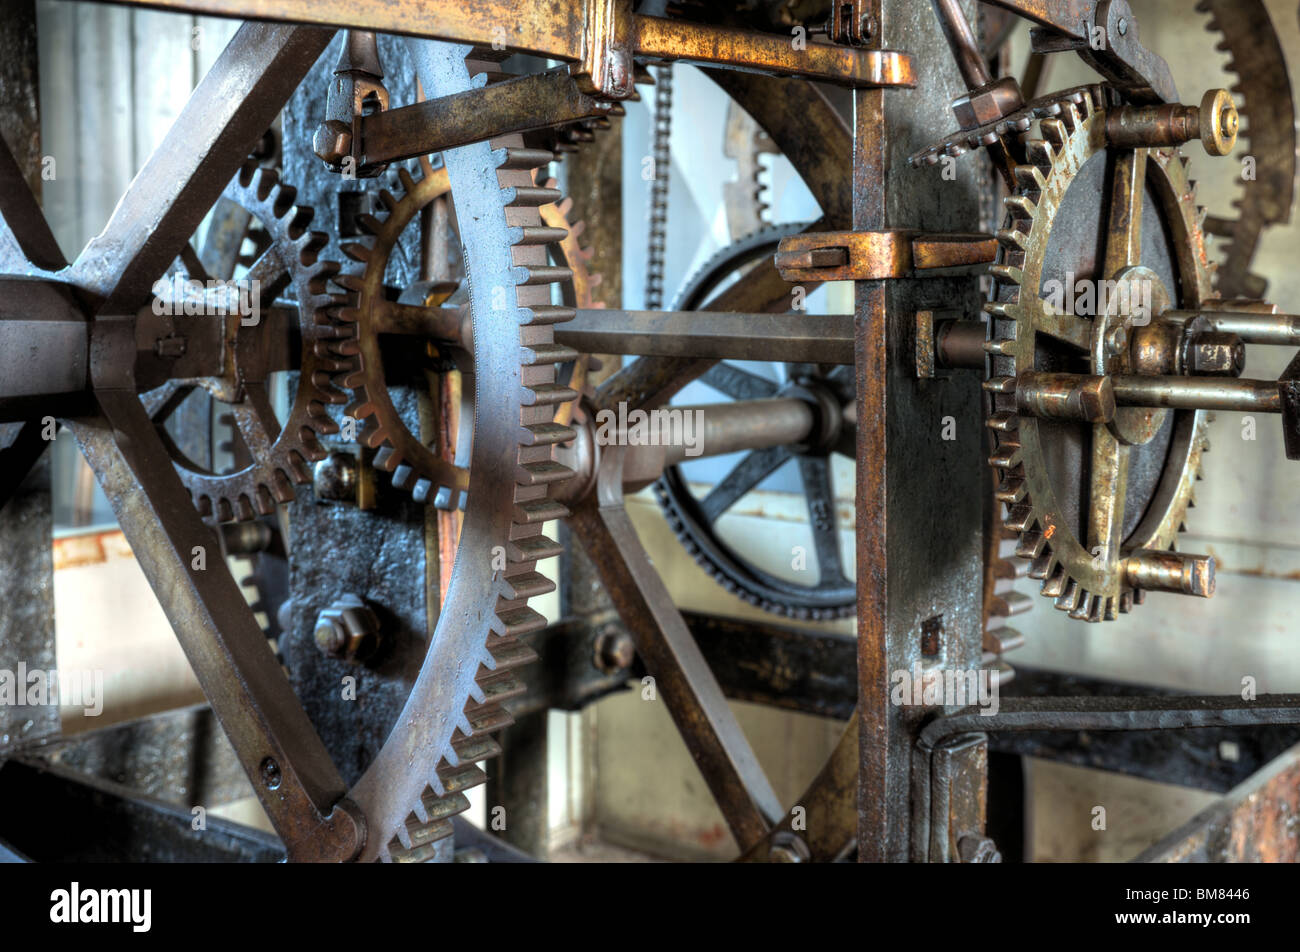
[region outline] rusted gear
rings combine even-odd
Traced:
[[[1171,550],[1192,498],[1203,452],[1208,448],[1206,412],[1137,410],[1145,435],[1113,435],[1109,425],[1051,421],[1018,411],[1016,391],[1021,375],[1037,371],[1107,374],[1106,358],[1090,345],[1108,315],[1061,313],[1044,300],[1047,282],[1107,279],[1096,252],[1106,227],[1101,201],[1116,151],[1106,149],[1103,89],[1096,87],[1078,104],[1066,104],[1058,117],[1041,122],[1041,138],[1022,142],[1030,161],[1015,169],[1019,187],[1005,201],[1008,217],[1002,229],[993,300],[984,307],[990,315],[990,378],[985,385],[994,405],[988,421],[998,445],[989,461],[1003,476],[996,495],[1006,508],[1005,526],[1020,534],[1017,556],[1031,560],[1029,576],[1042,580],[1042,591],[1073,617],[1094,622],[1112,619],[1142,598],[1127,582],[1120,560],[1133,550]],[[1185,160],[1175,149],[1147,149],[1143,220],[1157,214],[1164,227],[1144,229],[1141,261],[1153,284],[1165,289],[1174,307],[1196,309],[1209,297],[1212,278]],[[1095,539],[1099,525],[1106,530],[1106,539]]]
[[[526,606],[528,598],[554,590],[554,585],[534,569],[538,560],[558,554],[561,547],[540,533],[543,524],[568,514],[562,505],[548,498],[548,485],[573,474],[552,460],[553,443],[574,437],[570,429],[552,422],[553,406],[576,395],[555,382],[555,363],[574,355],[553,343],[553,324],[571,317],[572,309],[550,305],[551,283],[565,276],[562,269],[547,265],[546,244],[561,237],[542,225],[539,207],[557,196],[534,185],[532,170],[549,161],[551,154],[523,148],[521,137],[513,135],[444,152],[444,170],[455,203],[467,275],[466,290],[474,343],[474,434],[464,474],[473,473],[449,587],[422,668],[385,745],[348,795],[365,816],[369,832],[360,859],[421,860],[431,854],[434,842],[451,833],[450,818],[468,807],[463,790],[484,781],[477,763],[501,751],[491,734],[513,722],[502,702],[523,692],[513,670],[536,657],[517,637],[546,625],[544,617]],[[413,41],[410,48],[425,93],[441,98],[481,85],[492,65],[465,59],[472,51],[468,46]],[[376,243],[352,251],[367,266],[363,283],[384,257],[383,244],[418,205],[387,196],[388,216],[365,222]],[[459,477],[440,465],[429,472],[457,486]],[[384,423],[369,430],[390,441],[398,433]],[[421,184],[405,178],[406,195],[421,194]],[[373,314],[359,307],[352,318],[362,325]],[[397,445],[419,457],[417,448],[399,436]]]
[[[1059,117],[1067,105],[1081,106],[1093,87],[1082,86],[1052,93],[1030,101],[1017,110],[996,120],[950,134],[939,142],[910,156],[909,164],[914,167],[937,165],[943,157],[955,158],[992,144],[1002,137],[1030,132],[1034,123],[1043,119]]]
[[[1267,289],[1267,280],[1250,272],[1251,263],[1265,229],[1289,221],[1294,198],[1296,158],[1295,104],[1283,49],[1263,0],[1200,0],[1196,9],[1211,15],[1206,29],[1223,36],[1217,47],[1231,56],[1226,68],[1238,78],[1231,91],[1242,99],[1238,113],[1246,119],[1242,154],[1254,159],[1254,180],[1244,181],[1241,195],[1233,202],[1238,217],[1207,216],[1204,227],[1207,233],[1226,239],[1221,252],[1216,291],[1223,298],[1263,298]]]
[[[342,345],[344,352],[355,358],[354,367],[341,379],[354,396],[346,412],[364,424],[358,438],[364,445],[379,448],[374,465],[393,473],[394,486],[411,490],[415,500],[423,502],[433,493],[439,505],[455,509],[467,487],[471,421],[460,427],[460,439],[453,464],[409,430],[389,396],[377,327],[395,306],[386,295],[384,278],[392,252],[403,232],[427,205],[450,191],[447,170],[440,166],[417,180],[408,171],[399,168],[400,196],[384,188],[378,195],[388,211],[386,217],[362,216],[358,223],[371,242],[344,245],[345,254],[363,264],[361,272],[340,274],[335,280],[352,294],[350,302],[338,312],[341,319],[356,326],[355,336]],[[581,222],[571,228],[565,218],[573,203],[567,198],[560,202],[554,179],[537,188],[529,171],[529,185],[520,187],[520,200],[540,222],[527,227],[526,241],[553,248],[559,265],[532,269],[539,285],[559,282],[565,306],[540,308],[539,321],[569,320],[575,308],[593,308],[592,290],[600,280],[585,267],[593,254],[580,246]],[[537,355],[548,363],[575,360],[569,388],[580,392],[588,362],[570,350],[550,343]],[[549,153],[516,148],[523,161],[549,161]],[[553,423],[568,424],[572,401],[559,404]],[[468,369],[468,356],[458,341],[445,349],[461,354],[458,362]]]
[[[202,387],[223,403],[248,455],[246,463],[230,473],[211,473],[185,457],[160,427],[180,475],[202,516],[221,522],[253,519],[294,498],[294,485],[311,481],[310,464],[325,456],[317,436],[337,432],[338,427],[326,412],[326,405],[344,403],[345,396],[330,379],[348,365],[332,349],[348,329],[329,316],[342,298],[329,292],[328,283],[339,267],[335,263],[317,258],[328,237],[307,227],[312,218],[312,209],[294,204],[296,190],[280,182],[277,171],[248,162],[225,189],[224,198],[259,221],[269,241],[249,267],[247,279],[259,281],[261,301],[267,308],[281,290],[291,288],[297,307],[301,351],[297,392],[283,425],[278,422],[272,408],[262,357],[270,324],[264,317],[255,325],[241,327],[239,315],[227,318],[227,373],[224,377],[170,382],[143,397],[156,421],[167,414],[195,387]]]

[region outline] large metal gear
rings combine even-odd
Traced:
[[[450,585],[420,673],[385,746],[350,793],[372,828],[360,859],[416,857],[436,839],[451,833],[450,816],[467,808],[462,790],[484,778],[476,764],[500,751],[489,735],[512,721],[500,702],[523,690],[511,671],[535,656],[517,637],[544,626],[546,618],[527,607],[527,599],[555,588],[535,567],[537,560],[559,553],[559,546],[541,534],[542,524],[564,515],[564,507],[547,498],[548,486],[571,473],[551,460],[551,446],[571,431],[552,422],[553,405],[574,395],[554,382],[554,364],[565,349],[554,347],[552,324],[573,312],[550,305],[550,284],[562,275],[546,263],[546,243],[559,237],[541,226],[538,208],[556,196],[533,185],[532,170],[550,159],[550,154],[524,149],[517,135],[444,152],[447,180],[455,199],[468,280],[468,305],[474,340],[474,431],[470,465],[475,481],[467,501]],[[429,96],[447,96],[483,84],[487,64],[466,60],[470,47],[425,43],[412,45],[418,75]],[[442,486],[457,487],[457,475],[437,466],[434,475],[445,474]],[[403,222],[402,205],[394,203],[386,223]],[[494,570],[500,552],[505,554],[506,568]],[[374,222],[371,229],[382,233],[384,223]]]
[[[1267,281],[1249,270],[1266,228],[1289,222],[1294,196],[1296,169],[1296,117],[1291,82],[1282,45],[1263,0],[1199,0],[1197,10],[1210,14],[1206,29],[1222,36],[1217,48],[1231,56],[1226,68],[1237,78],[1230,90],[1242,100],[1238,107],[1246,122],[1242,135],[1246,143],[1242,152],[1252,160],[1251,179],[1243,175],[1239,197],[1232,203],[1237,211],[1236,218],[1211,214],[1203,224],[1207,233],[1226,239],[1221,251],[1216,282],[1217,293],[1225,299],[1262,298],[1267,290]]]
[[[221,377],[171,381],[143,397],[152,417],[160,424],[195,387],[206,389],[225,409],[242,442],[248,461],[231,472],[211,472],[186,457],[168,437],[178,471],[201,514],[220,522],[251,519],[274,512],[276,505],[293,499],[294,485],[310,482],[310,465],[326,455],[317,437],[339,429],[325,409],[346,399],[330,378],[348,366],[334,350],[348,328],[331,317],[341,299],[328,286],[339,265],[318,258],[327,236],[308,230],[312,209],[295,204],[295,189],[279,181],[278,172],[248,161],[228,186],[219,206],[235,210],[235,234],[224,238],[231,252],[237,252],[251,222],[259,223],[266,239],[241,281],[256,282],[262,306],[267,312],[279,291],[292,291],[301,343],[297,389],[283,425],[277,420],[272,404],[265,358],[270,319],[264,312],[255,323],[243,327],[241,314],[227,319],[227,372]],[[194,256],[186,255],[193,279],[232,279],[235,260],[233,253],[212,264],[219,273],[209,276]]]
[[[1059,313],[1045,297],[1045,283],[1114,280],[1125,276],[1103,270],[1106,219],[1102,215],[1108,171],[1122,152],[1106,148],[1106,90],[1094,86],[1080,103],[1065,102],[1058,117],[1041,121],[1042,138],[1023,143],[1031,161],[1016,170],[1020,187],[1005,201],[1008,217],[1000,233],[995,299],[985,307],[991,319],[989,392],[993,394],[993,412],[988,421],[998,442],[990,463],[1003,474],[997,496],[1006,508],[1006,526],[1021,535],[1017,555],[1031,561],[1030,576],[1042,580],[1042,592],[1074,618],[1097,622],[1130,610],[1142,593],[1126,576],[1125,559],[1132,552],[1171,550],[1183,522],[1207,443],[1205,412],[1121,408],[1114,423],[1085,425],[1041,419],[1018,407],[1017,388],[1033,373],[1068,372],[1105,375],[1113,370],[1104,339],[1115,330],[1113,313]],[[1146,149],[1146,185],[1141,201],[1141,277],[1163,290],[1174,307],[1197,309],[1210,297],[1212,270],[1205,253],[1194,189],[1186,175],[1186,159],[1173,149]]]

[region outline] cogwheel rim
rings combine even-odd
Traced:
[[[538,560],[558,554],[561,547],[541,534],[542,524],[568,514],[562,505],[548,498],[548,486],[573,474],[551,459],[552,444],[573,432],[550,421],[553,404],[576,395],[554,383],[555,365],[565,349],[554,348],[552,323],[565,317],[550,306],[550,283],[560,275],[547,265],[532,171],[551,155],[523,148],[520,136],[512,135],[447,151],[443,158],[460,217],[475,345],[475,416],[471,466],[476,478],[469,491],[451,581],[419,675],[384,746],[349,794],[365,815],[369,832],[359,859],[416,859],[451,830],[450,817],[469,807],[463,791],[485,779],[476,763],[501,752],[491,734],[513,722],[500,702],[524,690],[510,672],[537,656],[517,638],[546,625],[545,617],[526,606],[528,598],[554,590],[554,585],[534,569]],[[412,40],[411,49],[421,83],[430,96],[450,95],[486,83],[485,65],[467,62],[471,47]],[[502,287],[505,306],[491,292]]]
[[[1073,618],[1090,621],[1112,620],[1142,598],[1124,582],[1116,551],[1099,558],[1078,540],[1048,478],[1038,419],[1016,410],[1016,377],[1035,368],[1035,340],[1042,302],[1039,296],[1047,241],[1066,190],[1086,161],[1105,148],[1105,90],[1095,86],[1082,103],[1067,102],[1059,116],[1041,121],[1042,138],[1024,142],[1029,161],[1016,169],[1018,189],[1004,201],[1007,217],[999,236],[998,262],[991,269],[995,281],[994,300],[984,307],[990,318],[990,377],[985,385],[994,403],[988,422],[997,442],[989,463],[1002,474],[996,498],[1006,507],[1004,526],[1020,535],[1017,555],[1032,562],[1028,575],[1043,582],[1040,590]],[[1194,495],[1193,487],[1207,443],[1205,431],[1209,416],[1203,411],[1177,411],[1174,434],[1159,483],[1137,528],[1122,542],[1122,549],[1172,549]],[[1148,150],[1147,177],[1161,198],[1181,280],[1182,307],[1195,308],[1210,297],[1213,270],[1206,256],[1194,188],[1186,174],[1186,158],[1172,149]]]
[[[313,210],[295,203],[296,189],[279,181],[278,171],[246,162],[222,195],[256,216],[271,237],[271,246],[288,275],[296,297],[302,346],[298,385],[292,408],[274,436],[269,431],[269,402],[265,402],[264,385],[238,380],[245,401],[227,405],[252,460],[239,470],[221,474],[204,471],[182,456],[160,425],[182,480],[202,517],[218,522],[246,521],[274,512],[277,504],[290,502],[295,496],[294,485],[311,481],[310,464],[326,456],[317,436],[338,432],[338,427],[325,410],[327,405],[345,403],[345,395],[333,385],[330,377],[348,366],[332,349],[347,330],[330,317],[342,298],[329,293],[328,282],[338,270],[338,264],[317,257],[328,236],[308,230]],[[177,389],[175,381],[148,396],[154,405],[163,404]],[[230,350],[238,362],[238,340]]]
[[[1239,115],[1246,121],[1238,141],[1245,155],[1253,156],[1262,175],[1254,181],[1240,183],[1239,196],[1231,202],[1238,213],[1236,218],[1211,217],[1205,225],[1212,234],[1229,239],[1220,252],[1222,260],[1216,287],[1224,298],[1264,298],[1268,281],[1249,270],[1266,228],[1288,222],[1293,202],[1296,167],[1295,106],[1285,56],[1269,13],[1262,0],[1234,0],[1228,5],[1219,0],[1199,0],[1195,9],[1210,16],[1205,29],[1222,37],[1215,48],[1230,55],[1226,70],[1237,79],[1230,91],[1242,99]]]

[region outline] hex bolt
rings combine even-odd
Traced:
[[[1192,339],[1187,359],[1187,363],[1193,375],[1238,377],[1245,367],[1245,345],[1237,335],[1217,332],[1200,333]]]
[[[349,661],[362,661],[374,654],[380,644],[382,632],[381,625],[375,613],[356,595],[348,594],[341,597],[319,614],[314,630],[314,640],[319,650],[328,657]]]
[[[282,777],[281,770],[277,762],[272,757],[266,757],[262,762],[260,766],[260,777],[265,787],[270,790],[274,790],[278,789],[282,781]]]
[[[1002,863],[1002,856],[993,841],[987,837],[971,835],[967,835],[960,838],[958,844],[958,852],[960,861],[964,863]]]
[[[769,862],[788,863],[804,863],[809,861],[811,857],[808,846],[801,837],[790,831],[779,831],[773,835],[769,849],[768,856]]]
[[[331,119],[319,126],[313,137],[313,152],[330,167],[335,168],[341,165],[346,157],[352,154],[352,135],[351,128],[341,120]]]
[[[595,640],[593,663],[596,668],[607,674],[615,674],[629,669],[635,660],[635,644],[629,633],[614,625],[606,625]]]

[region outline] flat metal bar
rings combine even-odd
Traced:
[[[582,92],[566,67],[520,77],[465,92],[383,111],[361,119],[362,164],[368,166],[385,164],[485,140],[502,134],[527,132],[612,114],[614,103],[603,102]]]
[[[364,835],[345,808],[338,806],[348,790],[290,686],[252,612],[226,566],[216,537],[200,518],[138,396],[130,390],[109,390],[98,394],[105,418],[76,421],[71,425],[84,454],[100,482],[133,551],[276,830],[294,859],[348,860],[357,852]]]
[[[969,732],[1046,731],[1124,731],[1240,727],[1263,725],[1300,725],[1300,694],[1259,695],[1253,700],[1243,700],[1239,695],[1213,696],[1027,697],[1001,698],[996,713],[976,706],[930,721],[918,736],[919,745],[930,750],[946,738]]]
[[[513,49],[558,59],[579,60],[582,53],[583,2],[573,0],[540,4],[521,4],[512,0],[474,0],[470,2],[430,2],[423,0],[238,0],[98,0],[103,2],[208,16],[317,25],[432,38],[487,47],[497,43]]]
[[[474,0],[470,3],[431,3],[418,0],[162,0],[101,0],[129,5],[215,16],[363,29],[528,52],[552,59],[579,61],[583,57],[587,6],[582,0],[552,0],[544,4],[521,4],[504,0]],[[914,86],[913,60],[904,52],[815,44],[797,50],[786,37],[644,16],[633,16],[627,37],[618,37],[641,58],[671,60],[797,76],[848,86]]]
[[[778,75],[794,75],[850,87],[913,87],[916,83],[911,56],[897,51],[859,48],[814,43],[797,50],[790,38],[655,17],[637,16],[633,22],[632,46],[637,55],[649,58],[734,68],[754,69]]]
[[[629,311],[597,309],[578,311],[575,320],[556,326],[556,341],[583,352],[726,360],[743,360],[849,364],[853,363],[853,314],[811,315],[796,312],[779,314],[706,311]]]
[[[12,152],[4,141],[0,139],[0,239],[0,266],[10,273],[29,273],[33,269],[52,272],[64,267],[66,262],[41,208]],[[24,260],[18,260],[13,251],[19,252]],[[5,241],[6,234],[12,241]],[[11,245],[6,253],[5,245]]]
[[[1135,858],[1136,863],[1171,862],[1295,863],[1300,858],[1300,839],[1295,834],[1295,817],[1300,811],[1300,749],[1300,745],[1290,748],[1226,795]]]
[[[594,493],[576,506],[567,522],[593,561],[655,684],[655,690],[666,705],[742,851],[760,840],[781,816],[784,811],[726,701],[722,691],[658,573],[650,563],[621,500],[622,465],[603,467],[599,502]]]
[[[331,40],[333,31],[294,26],[245,23],[195,90],[162,142],[141,169],[118,204],[102,234],[91,240],[70,268],[71,282],[103,299],[98,313],[131,313],[147,301],[152,286],[179,253],[309,69]]]

